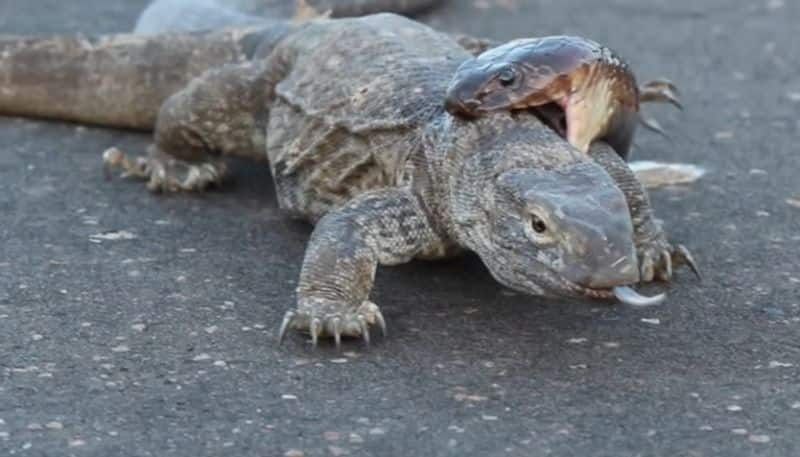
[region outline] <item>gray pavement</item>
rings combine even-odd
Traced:
[[[591,0],[453,0],[423,20],[443,29],[501,38],[562,33],[582,34],[609,44],[627,57],[643,79],[667,75],[682,87],[687,110],[682,115],[660,107],[651,111],[673,135],[672,143],[644,133],[635,157],[699,163],[710,175],[689,188],[654,191],[654,203],[672,238],[693,248],[706,277],[702,285],[682,270],[668,287],[669,299],[663,307],[642,310],[592,303],[531,298],[502,289],[473,256],[442,263],[416,263],[380,271],[374,297],[386,314],[391,334],[368,349],[350,342],[342,355],[327,347],[312,353],[306,340],[296,334],[282,347],[275,346],[274,329],[289,306],[310,226],[291,221],[278,211],[268,171],[237,162],[235,184],[205,195],[152,196],[138,183],[103,177],[98,153],[114,144],[135,152],[147,146],[146,134],[8,118],[0,119],[0,455],[83,456],[304,456],[800,456],[800,209],[786,200],[800,194],[798,143],[800,104],[800,3],[789,1]],[[129,29],[144,0],[0,0],[0,33],[115,32]],[[100,240],[91,235],[123,231],[132,239]]]

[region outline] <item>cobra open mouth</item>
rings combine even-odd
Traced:
[[[529,109],[539,120],[562,137],[566,139],[568,128],[567,118],[566,113],[563,107],[560,103],[552,102],[546,104],[533,107]]]
[[[591,143],[607,134],[612,113],[604,108],[608,104],[601,101],[587,102],[585,98],[577,102],[573,102],[572,96],[567,96],[556,101],[533,108],[535,116],[547,126],[578,149],[584,152],[588,152]]]

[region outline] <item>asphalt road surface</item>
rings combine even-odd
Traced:
[[[113,144],[134,152],[147,146],[146,134],[8,118],[0,118],[0,455],[49,456],[446,456],[800,456],[800,202],[798,135],[800,128],[800,4],[792,1],[589,0],[453,0],[422,19],[442,29],[500,38],[565,33],[585,35],[608,44],[626,56],[642,79],[667,76],[681,86],[687,111],[650,110],[672,134],[672,142],[647,133],[640,135],[635,157],[697,163],[710,173],[690,187],[654,191],[654,204],[672,239],[692,247],[706,276],[701,284],[683,270],[669,286],[666,305],[642,310],[596,303],[531,298],[502,289],[473,256],[437,264],[420,262],[380,271],[373,297],[385,312],[391,334],[368,348],[351,341],[340,354],[328,346],[312,352],[306,338],[294,334],[282,348],[273,339],[282,314],[290,306],[310,226],[290,220],[278,211],[268,170],[237,163],[234,183],[222,190],[200,195],[151,196],[140,183],[103,177],[99,153]],[[112,32],[129,30],[145,0],[0,0],[0,33]],[[117,240],[92,236],[117,233]]]

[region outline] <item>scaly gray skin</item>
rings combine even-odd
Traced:
[[[237,155],[260,160],[269,159],[281,208],[317,224],[306,254],[298,287],[297,308],[287,313],[280,335],[289,327],[310,332],[315,343],[319,337],[360,336],[368,340],[370,324],[384,325],[379,308],[368,300],[377,266],[398,264],[414,258],[442,258],[464,249],[476,252],[500,283],[530,294],[613,298],[613,287],[637,283],[640,278],[631,217],[622,190],[603,168],[568,144],[531,114],[496,113],[474,121],[460,120],[443,111],[443,96],[452,73],[470,55],[456,40],[400,16],[385,14],[356,19],[321,20],[273,33],[261,29],[256,36],[263,38],[249,60],[209,70],[169,98],[160,108],[151,155],[133,163],[118,149],[105,153],[107,162],[146,179],[151,190],[198,190],[220,182],[226,173],[221,155]],[[183,40],[206,43],[222,35],[224,44],[243,45],[236,35],[213,33],[181,36],[176,56],[190,48]],[[0,76],[14,74],[26,54],[17,47],[9,60],[0,59]],[[622,162],[606,144],[595,144],[591,154]],[[105,59],[118,69],[133,66],[128,59]],[[132,44],[126,52],[145,52]],[[153,42],[133,40],[143,47]],[[6,92],[21,93],[17,86]]]

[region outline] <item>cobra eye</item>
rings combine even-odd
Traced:
[[[514,70],[509,68],[504,68],[506,69],[501,70],[498,75],[498,79],[502,86],[509,86],[515,82],[516,78],[516,74]]]
[[[531,215],[531,226],[535,233],[541,234],[547,231],[547,225],[540,217],[536,215]]]

